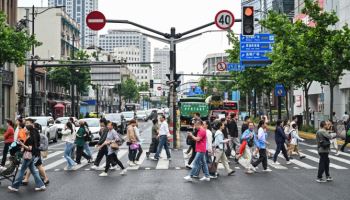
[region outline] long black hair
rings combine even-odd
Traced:
[[[259,128],[263,126],[265,122],[264,120],[260,120],[257,128],[258,128],[259,131]]]
[[[33,148],[37,148],[39,145],[40,140],[40,136],[38,130],[36,129],[31,125],[27,125],[26,128],[29,133],[30,138],[33,138],[30,140],[32,140],[34,145]]]
[[[207,124],[207,128],[208,130],[212,130],[211,124],[210,124],[209,120],[207,120],[203,121]]]
[[[72,133],[74,132],[72,124],[69,120],[66,124],[67,128],[71,130],[71,134]]]

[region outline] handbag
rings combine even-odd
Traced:
[[[139,148],[139,144],[135,143],[134,143],[130,145],[130,149],[133,150],[137,150]]]
[[[119,148],[119,146],[117,142],[112,142],[110,145],[111,149],[114,150],[118,150]]]
[[[48,151],[42,151],[40,152],[41,154],[42,159],[43,158],[47,158],[48,154]]]
[[[217,171],[217,165],[219,165],[215,162],[216,158],[215,156],[213,160],[209,165],[208,163],[208,169],[210,174],[215,174]]]
[[[28,151],[25,151],[23,155],[23,159],[27,160],[31,160],[32,158],[32,152]]]

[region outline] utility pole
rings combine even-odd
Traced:
[[[72,80],[71,89],[71,106],[72,116],[77,117],[75,111],[75,81],[74,80],[75,76],[74,78],[75,72],[75,68],[71,68],[71,82]],[[75,46],[75,35],[73,32],[72,40],[73,40],[72,49],[72,53],[71,57],[73,61],[74,60],[75,54],[74,56]]]
[[[32,46],[32,56],[31,56],[33,60],[32,60],[30,73],[31,75],[31,85],[32,89],[31,100],[31,114],[32,116],[36,116],[35,108],[36,104],[35,98],[36,94],[35,77],[35,65],[34,61],[35,51],[35,47],[33,43]],[[32,9],[32,36],[34,36],[35,30],[35,7],[33,4]]]

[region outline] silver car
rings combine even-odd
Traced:
[[[139,120],[147,121],[148,120],[148,116],[146,112],[147,111],[137,111],[136,114],[136,119]]]
[[[86,122],[90,131],[92,134],[92,142],[91,140],[90,144],[95,144],[99,141],[100,137],[100,135],[99,133],[101,128],[100,125],[100,119],[98,118],[84,118],[86,119],[81,119],[81,120]],[[76,127],[76,130],[80,129],[78,128],[80,127]]]

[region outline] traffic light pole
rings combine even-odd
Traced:
[[[200,30],[211,26],[215,24],[215,22],[211,22],[198,27],[187,31],[182,33],[176,33],[176,29],[173,27],[171,28],[170,33],[163,33],[154,29],[136,23],[131,21],[125,20],[106,20],[107,23],[116,23],[127,24],[132,25],[151,32],[158,35],[162,36],[163,38],[158,37],[150,35],[146,35],[154,39],[166,43],[170,45],[170,81],[169,79],[170,87],[170,124],[173,125],[173,147],[178,148],[180,143],[177,141],[178,137],[177,127],[176,106],[177,95],[176,88],[176,82],[178,77],[176,73],[176,44],[183,42],[190,39],[194,38],[203,34],[203,33],[194,34],[185,38],[181,38],[184,36],[195,32]],[[241,19],[235,19],[235,22],[241,22]]]

